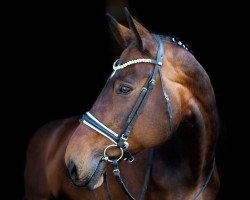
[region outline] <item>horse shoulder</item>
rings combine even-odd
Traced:
[[[49,123],[40,128],[33,136],[30,141],[28,146],[26,158],[25,175],[25,190],[27,199],[37,199],[42,198],[49,199],[50,195],[58,193],[60,185],[59,177],[63,178],[60,174],[67,174],[61,172],[65,170],[64,158],[64,154],[66,146],[71,135],[74,131],[78,123],[78,117],[72,117],[67,119],[61,120],[57,120]]]

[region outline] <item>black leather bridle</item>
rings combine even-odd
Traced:
[[[166,91],[166,88],[163,81],[162,73],[162,69],[164,50],[162,41],[159,35],[153,35],[157,41],[158,47],[156,59],[146,59],[142,58],[130,61],[125,63],[121,65],[117,65],[119,60],[115,61],[113,67],[115,71],[137,63],[149,63],[155,65],[151,75],[149,79],[142,88],[139,96],[127,120],[127,124],[122,133],[118,134],[113,131],[107,127],[97,119],[89,112],[85,113],[82,118],[81,121],[88,126],[101,134],[109,139],[114,143],[106,147],[104,151],[102,160],[106,161],[111,162],[114,168],[113,172],[116,180],[130,199],[135,200],[134,199],[125,186],[120,176],[120,171],[118,167],[118,161],[124,157],[124,160],[128,160],[129,162],[133,162],[134,158],[131,154],[128,149],[129,145],[127,140],[135,123],[137,119],[141,113],[150,94],[155,85],[156,81],[156,77],[159,72],[161,82],[162,90],[166,104],[170,127],[170,133],[174,132],[173,115],[170,99]],[[140,194],[140,200],[144,200],[144,195],[146,191],[149,179],[149,175],[151,170],[153,159],[153,155],[154,153],[152,148],[149,155],[148,165],[145,176],[142,190]],[[113,147],[117,147],[121,150],[121,154],[119,158],[110,159],[106,153],[108,149]],[[105,175],[105,188],[109,191],[106,179]],[[200,196],[199,192],[197,197],[197,194],[195,200]],[[110,193],[107,198],[111,199]],[[209,175],[209,179],[212,177]]]

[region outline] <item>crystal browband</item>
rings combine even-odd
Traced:
[[[157,65],[155,64],[162,66],[162,62],[157,62],[157,60],[152,59],[148,59],[141,58],[133,60],[132,60],[120,65],[118,63],[119,59],[116,60],[113,64],[113,68],[115,71],[121,69],[122,69],[133,64],[140,63],[151,63]]]

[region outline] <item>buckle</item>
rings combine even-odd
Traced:
[[[128,160],[131,164],[134,160],[134,156],[132,156],[130,160],[129,158]]]
[[[149,82],[149,84],[148,89],[151,90],[154,86],[156,81],[154,80],[156,79],[151,79]]]
[[[157,65],[162,66],[162,62],[157,62]]]
[[[113,172],[116,173],[120,173],[120,170],[118,169],[114,169]]]
[[[127,141],[128,138],[123,136],[125,135],[123,133],[121,137],[121,138],[123,141]]]

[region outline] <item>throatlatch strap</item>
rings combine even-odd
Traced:
[[[170,130],[171,133],[175,132],[174,131],[173,114],[171,105],[171,101],[169,96],[166,91],[166,88],[163,81],[162,71],[161,70],[159,71],[161,82],[162,90],[164,97],[166,105],[169,118]]]

